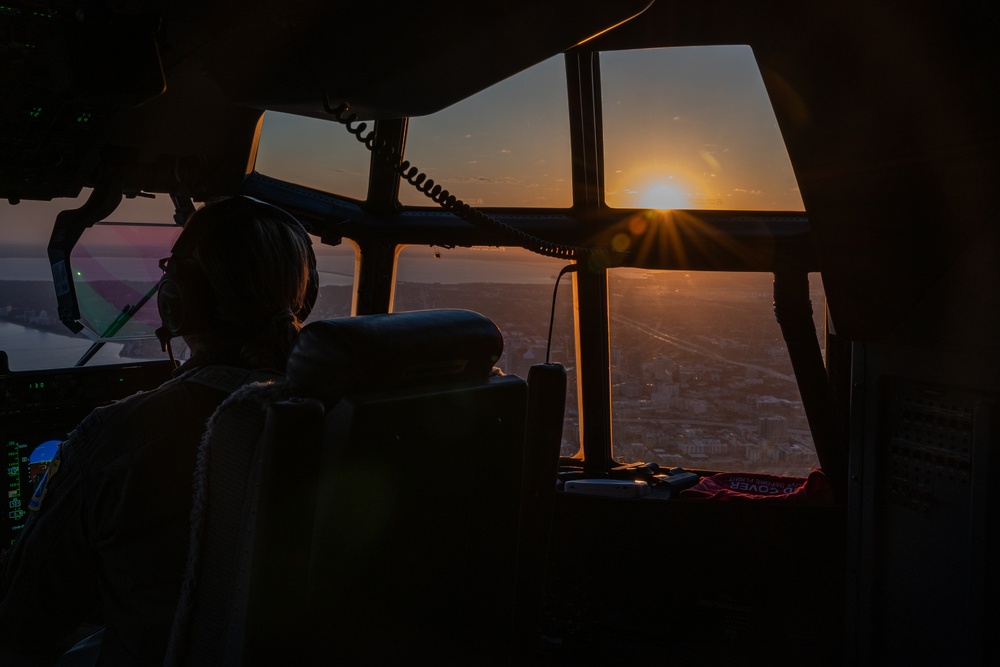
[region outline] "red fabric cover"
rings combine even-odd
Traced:
[[[828,481],[820,469],[813,469],[807,478],[779,476],[759,473],[722,473],[704,477],[695,485],[681,492],[680,498],[712,499],[728,501],[737,500],[827,504],[833,502],[833,493]]]

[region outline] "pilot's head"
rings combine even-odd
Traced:
[[[288,351],[316,298],[316,268],[309,236],[297,220],[281,209],[247,197],[234,197],[199,208],[189,219],[163,266],[165,274],[159,289],[158,304],[163,326],[156,332],[166,347],[171,337],[182,335],[194,353],[207,362],[283,370]]]

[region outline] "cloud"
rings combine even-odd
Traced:
[[[701,158],[710,166],[713,170],[718,171],[721,169],[721,165],[715,157],[713,153],[708,150],[701,150],[700,153]]]

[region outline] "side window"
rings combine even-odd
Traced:
[[[600,54],[607,205],[618,208],[700,209],[799,211],[804,210],[795,177],[752,51],[748,46],[701,46],[610,52]]]
[[[565,263],[555,259],[540,256],[520,248],[489,247],[444,249],[421,246],[407,246],[400,251],[397,260],[397,277],[393,301],[393,312],[440,308],[463,308],[479,312],[494,321],[503,334],[505,351],[496,365],[505,373],[526,378],[531,365],[546,362],[553,287],[556,276]],[[563,437],[562,456],[574,456],[580,451],[578,406],[576,392],[575,361],[576,351],[574,331],[572,288],[568,277],[564,277],[559,286],[551,341],[550,360],[564,365],[567,370],[567,399]]]
[[[306,322],[350,316],[353,310],[352,305],[353,301],[358,251],[355,243],[345,238],[339,245],[333,246],[324,245],[314,236],[313,247],[316,256],[320,287],[317,300]]]
[[[785,344],[773,312],[772,274],[766,273],[655,271],[616,269],[609,274],[610,322],[613,393],[613,455],[618,462],[655,461],[661,465],[803,476],[819,464]],[[817,274],[809,281],[816,319],[822,317],[823,289]]]

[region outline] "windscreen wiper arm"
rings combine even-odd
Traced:
[[[132,318],[152,297],[157,291],[162,280],[156,283],[144,294],[142,298],[133,305],[126,305],[115,319],[104,331],[100,336],[98,340],[94,342],[75,364],[77,366],[84,366],[104,346],[108,339],[116,335]]]

